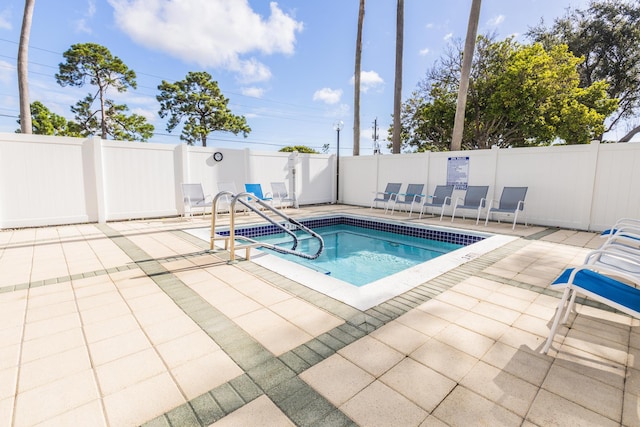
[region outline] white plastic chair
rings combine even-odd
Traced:
[[[295,195],[289,195],[286,186],[284,182],[271,182],[272,194],[273,201],[277,201],[280,208],[285,207],[285,203],[297,208],[297,203]]]
[[[188,213],[189,218],[193,216],[194,209],[202,208],[203,215],[207,213],[206,208],[212,206],[212,199],[210,195],[205,196],[203,189],[202,184],[198,183],[183,183],[182,185],[183,199],[185,207],[185,217]]]

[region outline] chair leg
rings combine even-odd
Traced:
[[[562,315],[563,308],[567,300],[569,293],[571,289],[567,287],[559,304],[558,305],[555,317],[546,342],[542,351],[545,355],[547,353],[553,341],[560,319]]]
[[[569,300],[566,310],[565,316],[563,317],[562,324],[566,324],[568,320],[570,314],[573,308],[577,296],[577,292],[573,291]]]

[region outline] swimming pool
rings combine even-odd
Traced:
[[[353,225],[396,234],[423,238],[460,245],[460,248],[379,279],[362,286],[355,286],[319,271],[314,270],[275,255],[264,250],[252,250],[251,261],[301,284],[361,310],[365,310],[403,293],[473,259],[516,239],[512,236],[498,235],[454,228],[411,223],[358,215],[341,214],[339,215],[328,215],[298,220],[306,226],[314,230],[327,226]],[[262,223],[253,225],[238,227],[235,232],[251,238],[282,232],[277,226]],[[208,242],[210,229],[206,228],[188,230],[188,232]],[[220,227],[216,233],[228,236],[228,229]],[[244,250],[236,253],[238,257],[244,257]],[[217,242],[218,247],[222,246],[223,242]]]
[[[313,229],[324,239],[324,250],[318,258],[314,259],[301,258],[291,254],[282,253],[262,248],[275,255],[356,286],[364,286],[370,283],[432,259],[462,247],[464,245],[385,231],[345,224],[340,224]],[[319,247],[319,240],[311,238],[304,232],[298,231],[294,233],[300,238],[297,251],[311,254],[316,253]],[[257,241],[287,248],[291,246],[292,238],[284,233],[254,237]]]

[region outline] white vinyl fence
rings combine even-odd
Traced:
[[[245,183],[261,183],[264,192],[271,191],[270,182],[284,181],[290,191],[294,191],[300,205],[334,203],[336,198],[336,155],[269,152],[147,143],[114,141],[0,133],[0,229],[78,223],[177,216],[184,212],[181,191],[181,183],[202,183],[205,194],[216,195],[218,183],[233,182],[238,191],[243,191]],[[370,207],[374,192],[383,190],[387,182],[402,182],[404,190],[409,183],[424,183],[426,193],[431,194],[437,185],[446,183],[450,157],[468,157],[468,185],[490,185],[488,199],[499,197],[504,186],[529,186],[526,202],[527,220],[533,224],[587,230],[602,230],[621,217],[640,218],[640,144],[592,144],[587,145],[370,156],[340,157],[339,198],[341,203]],[[212,155],[221,151],[223,159],[216,162]],[[464,195],[463,191],[456,190],[453,197]]]

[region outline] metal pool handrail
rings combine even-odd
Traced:
[[[246,192],[242,192],[235,195],[228,191],[224,191],[217,194],[214,199],[213,204],[211,235],[210,244],[210,249],[213,249],[213,241],[222,238],[215,236],[215,225],[216,205],[218,198],[225,194],[233,196],[230,206],[230,221],[229,236],[225,238],[225,249],[229,246],[231,262],[235,260],[235,251],[236,247],[235,242],[235,206],[238,201],[244,206],[257,214],[268,222],[278,227],[293,238],[293,245],[291,249],[282,248],[275,245],[257,241],[253,239],[243,236],[238,237],[249,242],[249,244],[240,246],[247,249],[247,260],[249,257],[249,251],[251,247],[265,247],[280,253],[290,254],[307,259],[315,259],[319,257],[324,249],[324,242],[322,238],[319,234],[265,202],[257,198],[253,194]],[[307,254],[296,250],[298,243],[298,237],[289,228],[273,219],[252,204],[242,199],[242,197],[252,198],[255,204],[271,211],[299,229],[309,234],[319,242],[319,250],[314,254]]]

